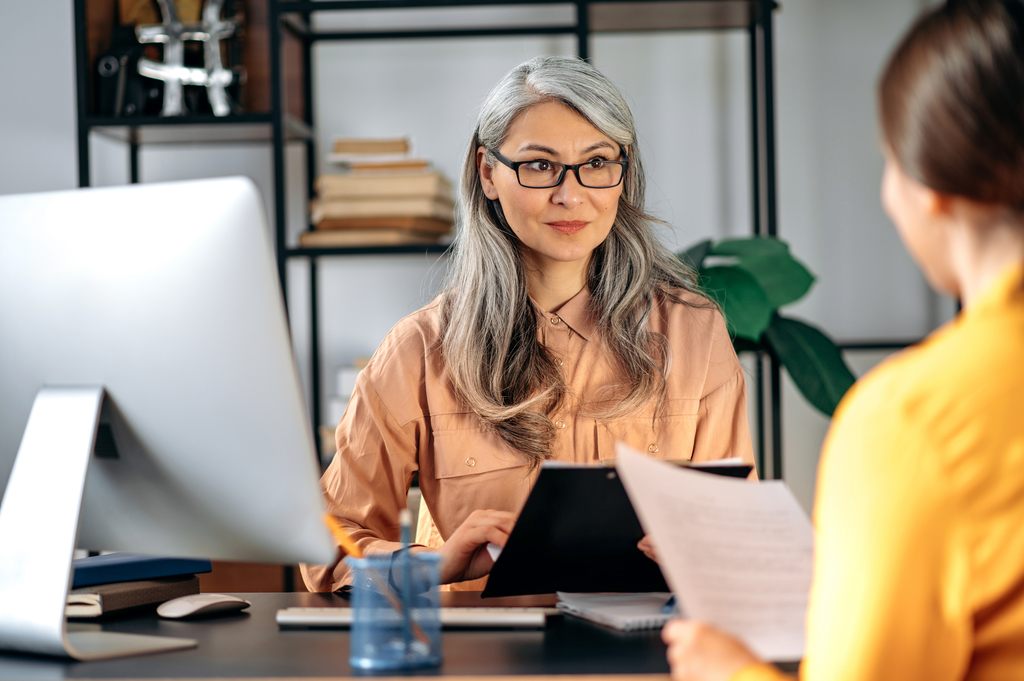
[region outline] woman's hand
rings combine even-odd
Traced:
[[[648,558],[657,563],[658,560],[653,543],[648,535],[644,535],[644,537],[638,542],[637,547],[640,551],[644,553]]]
[[[744,667],[762,662],[739,640],[702,622],[673,620],[662,629],[662,638],[668,646],[667,656],[670,665],[672,678],[677,681],[728,681]]]
[[[486,549],[486,545],[491,542],[503,548],[514,524],[516,516],[508,512],[492,510],[477,510],[470,514],[448,539],[440,550],[440,580],[442,584],[475,579],[487,575],[494,563]]]

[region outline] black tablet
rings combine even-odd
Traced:
[[[669,590],[657,564],[635,547],[644,533],[616,472],[613,467],[554,464],[544,465],[502,552],[493,566],[482,597],[490,597],[552,593],[558,591],[581,592],[632,592]],[[745,477],[752,471],[749,464],[721,464],[712,463],[694,469],[722,475]]]

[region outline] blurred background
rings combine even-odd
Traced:
[[[920,0],[784,0],[774,13],[774,71],[778,234],[818,278],[811,292],[787,313],[818,325],[840,344],[921,338],[953,313],[952,302],[935,298],[911,262],[879,205],[882,164],[875,119],[874,85],[880,66],[899,35],[925,3]],[[590,60],[622,88],[636,117],[649,184],[648,209],[669,223],[660,236],[676,251],[702,239],[751,234],[751,115],[749,34],[742,30],[597,33],[590,38]],[[311,86],[318,174],[331,172],[326,159],[336,138],[409,138],[413,153],[456,182],[481,100],[508,69],[537,54],[576,54],[573,36],[485,37],[315,42]],[[69,189],[78,185],[74,3],[61,0],[0,3],[0,57],[7,73],[0,106],[0,194]],[[319,258],[320,423],[335,419],[344,368],[368,356],[394,322],[434,298],[444,272],[444,257],[434,252]],[[267,203],[268,227],[272,229],[274,212],[273,146],[267,141],[224,143],[215,139],[198,143],[140,145],[138,163],[140,182],[245,174],[258,184]],[[351,11],[313,14],[312,28],[321,31],[548,24],[574,20],[571,2],[536,6]],[[783,473],[803,505],[811,507],[819,448],[829,421],[807,404],[784,375],[781,398]],[[308,257],[287,262],[288,295],[296,352],[308,388],[310,384]],[[285,212],[289,244],[307,227],[305,149],[295,144],[286,146]],[[92,185],[117,185],[130,181],[127,144],[93,132],[89,165]],[[847,362],[858,375],[883,359],[889,351],[847,349]]]

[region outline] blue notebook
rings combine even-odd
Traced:
[[[165,557],[126,553],[113,553],[78,559],[73,560],[73,588],[118,582],[142,580],[204,573],[212,571],[212,564],[209,560]]]

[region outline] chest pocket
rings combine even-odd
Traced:
[[[595,422],[599,460],[615,459],[615,442],[622,442],[638,451],[660,459],[680,461],[692,460],[696,431],[699,421],[700,399],[677,399],[667,401],[659,416],[654,416],[653,411],[609,420],[599,420]]]
[[[515,452],[492,430],[485,428],[479,417],[474,413],[432,415],[431,420],[434,454],[434,478],[441,480],[483,474],[514,468],[523,468],[525,474],[528,464],[522,455]]]

